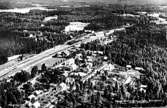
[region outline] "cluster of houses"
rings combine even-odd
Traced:
[[[124,87],[123,91],[124,89],[125,94],[121,93],[121,97],[128,99],[134,96],[127,90],[129,86],[130,88],[131,86],[134,90],[138,90],[143,93],[147,93],[146,92],[147,85],[144,85],[138,82],[142,76],[143,74],[139,71],[143,71],[143,69],[139,67],[137,67],[133,69],[131,65],[128,65],[125,67],[118,66],[114,64],[112,64],[108,61],[108,57],[101,51],[92,51],[83,49],[79,47],[74,47],[67,50],[60,52],[56,53],[53,57],[54,58],[66,58],[66,60],[52,68],[59,68],[59,70],[63,71],[63,75],[65,76],[65,80],[62,82],[58,84],[50,84],[51,86],[50,90],[44,93],[40,94],[39,94],[31,99],[29,99],[33,101],[29,101],[28,105],[37,108],[42,105],[42,106],[46,106],[44,100],[49,100],[46,102],[48,107],[48,105],[53,107],[57,103],[58,99],[58,94],[65,91],[69,91],[73,90],[77,92],[76,89],[77,91],[78,86],[83,87],[81,86],[87,84],[88,88],[95,88],[90,90],[94,91],[93,92],[97,91],[104,94],[104,89],[108,88],[110,85],[110,89],[116,89],[116,91],[111,92],[111,96],[115,97],[116,96],[120,96],[119,92],[121,87]],[[111,42],[116,38],[113,34],[114,31],[103,32],[99,32],[95,34],[95,36],[100,38],[101,43],[106,44]],[[73,29],[79,25],[72,23],[73,27],[72,26]],[[48,99],[43,99],[43,101],[38,101],[39,98],[46,98]],[[72,28],[69,27],[71,26],[67,27],[67,31],[68,31]],[[78,30],[82,28],[85,24],[81,25],[83,26],[80,28],[78,28]],[[89,81],[89,84],[85,83]],[[52,104],[53,102],[52,101],[54,100],[54,104]],[[78,85],[78,80],[80,80]],[[121,31],[123,30],[125,29],[121,29]],[[82,88],[82,90],[84,89],[86,88]],[[126,96],[122,96],[122,94],[124,95]],[[38,99],[35,98],[38,97]],[[46,95],[45,97],[43,96]]]

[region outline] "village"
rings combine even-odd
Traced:
[[[64,61],[49,66],[46,61],[46,65],[48,71],[57,70],[61,71],[61,76],[63,76],[62,80],[58,81],[58,83],[48,83],[50,87],[48,89],[50,90],[37,90],[33,91],[31,95],[28,97],[30,101],[26,101],[25,105],[31,107],[29,106],[34,106],[35,108],[42,107],[54,108],[58,103],[67,100],[64,93],[68,93],[66,95],[71,92],[78,93],[80,92],[82,94],[77,97],[77,93],[75,97],[83,100],[79,100],[85,103],[91,101],[91,97],[99,94],[99,96],[111,96],[115,102],[122,100],[126,101],[127,100],[137,100],[137,99],[145,94],[147,89],[147,85],[142,84],[140,80],[145,76],[141,73],[145,70],[143,68],[139,67],[132,68],[131,64],[126,66],[127,67],[122,67],[112,63],[108,59],[108,58],[103,51],[92,51],[81,48],[82,43],[79,45],[75,45],[71,48],[67,50],[60,52],[56,53],[52,58],[64,58]],[[112,33],[120,31],[122,32],[126,29],[117,29],[119,30],[97,33],[91,37],[101,37],[92,41],[97,41],[102,45],[112,41],[116,40],[116,36]],[[41,81],[45,75],[44,73],[39,75],[36,82]],[[139,93],[135,95],[130,93],[129,88],[137,93]],[[35,83],[31,81],[33,87]],[[98,97],[99,101],[103,97]],[[85,44],[88,42],[84,42]]]
[[[167,33],[166,26],[167,22],[164,10],[153,10],[157,8],[151,5],[147,11],[148,6],[129,6],[127,10],[125,6],[120,5],[86,5],[82,2],[81,5],[67,5],[55,7],[43,6],[32,7],[28,8],[0,9],[1,16],[0,18],[0,22],[6,24],[2,33],[11,36],[15,39],[11,41],[5,39],[1,41],[6,41],[6,47],[1,51],[0,60],[0,108],[83,108],[91,108],[144,107],[148,107],[167,106],[167,88],[166,59],[167,55],[166,48]],[[12,31],[10,32],[4,29],[5,27]],[[5,51],[9,54],[4,55]],[[17,23],[22,20],[22,23]]]

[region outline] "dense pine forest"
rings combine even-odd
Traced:
[[[126,32],[116,33],[115,34],[119,35],[116,41],[113,42],[106,45],[102,45],[97,41],[91,42],[87,44],[82,44],[81,46],[87,50],[95,50],[93,51],[99,50],[104,52],[107,57],[108,55],[108,57],[112,63],[118,64],[121,66],[131,65],[133,67],[140,67],[144,68],[143,74],[146,75],[146,79],[142,82],[149,85],[148,92],[148,98],[155,99],[161,98],[164,97],[167,89],[167,81],[166,83],[167,75],[166,73],[167,71],[166,65],[167,65],[166,59],[167,55],[167,49],[166,51],[167,45],[166,34],[164,28],[153,24],[148,23],[150,24],[142,25],[138,24],[132,27],[126,29]]]

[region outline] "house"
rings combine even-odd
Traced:
[[[83,30],[87,33],[96,33],[94,31],[90,30]]]
[[[112,30],[108,31],[106,34],[105,32],[106,36],[108,36],[114,33],[114,30]]]
[[[27,97],[31,100],[34,99],[36,99],[36,96],[33,94]]]
[[[78,54],[76,54],[75,59],[82,60],[83,55],[80,53]]]
[[[124,84],[128,84],[132,82],[132,78],[129,76],[124,82]]]
[[[70,53],[68,50],[64,50],[66,51],[56,53],[53,57],[67,57],[71,54]]]
[[[87,62],[93,62],[93,59],[91,57],[87,59]]]
[[[102,31],[100,32],[95,33],[96,36],[100,36],[104,37],[105,35],[106,34]]]
[[[39,102],[37,101],[32,105],[33,107],[34,108],[40,108],[41,106]]]
[[[41,27],[44,27],[46,25],[42,24],[41,23]]]
[[[66,50],[61,53],[62,57],[68,57],[70,54],[71,53],[67,50]]]
[[[32,38],[37,37],[35,35],[31,34],[30,33],[29,37]]]
[[[44,18],[43,22],[47,22],[51,20],[57,20],[58,18],[58,16],[56,14],[55,16],[51,16],[47,17]]]
[[[104,61],[107,61],[108,59],[108,57],[106,56],[104,56]]]
[[[135,70],[139,71],[143,71],[145,70],[141,67],[135,67]]]
[[[103,55],[103,52],[101,51],[97,51],[98,54]]]
[[[109,71],[111,71],[115,69],[115,66],[111,64],[108,64],[104,69],[104,70]]]
[[[114,32],[118,32],[123,31],[125,32],[126,30],[123,26],[122,28],[116,29],[115,28]]]
[[[65,62],[66,67],[67,66],[71,66],[71,65],[75,64],[75,60],[76,59],[72,58],[66,61]]]
[[[70,68],[72,71],[76,70],[78,67],[75,63],[71,65]]]
[[[8,57],[8,61],[16,60],[22,55],[13,55],[15,56]]]
[[[37,101],[36,101],[33,103],[28,101],[27,100],[25,104],[28,105],[29,108],[41,108],[41,106],[39,102]]]
[[[75,64],[75,60],[76,59],[72,58],[70,59],[66,61],[65,61],[64,65],[70,68],[71,71],[73,71],[77,69],[79,67]]]
[[[24,33],[28,33],[28,30],[23,30]]]
[[[127,70],[133,69],[132,68],[132,66],[130,65],[128,65],[126,66]]]
[[[72,72],[74,73],[70,73],[70,75],[81,76],[82,77],[87,75],[87,74],[83,72],[78,72],[76,73]]]
[[[44,91],[41,90],[37,90],[33,92],[37,95],[43,94],[41,93]]]
[[[65,84],[71,84],[75,82],[75,79],[70,77],[67,77],[65,82],[67,83]]]
[[[87,62],[87,68],[90,69],[93,67],[93,63],[89,62],[88,64]]]
[[[140,85],[140,91],[146,93],[146,91],[147,85]]]
[[[61,91],[65,91],[69,89],[69,88],[65,83],[61,83],[60,85]]]
[[[141,74],[142,75],[139,71],[133,70],[129,70],[125,72],[120,72],[121,75],[125,76],[125,78],[128,78],[129,76],[135,78],[140,79]]]

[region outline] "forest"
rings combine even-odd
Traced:
[[[165,30],[163,27],[157,26],[158,25],[147,23],[149,24],[142,25],[138,24],[132,27],[126,29],[126,32],[118,32],[114,33],[118,36],[117,40],[113,42],[103,46],[99,44],[98,45],[98,41],[91,42],[87,44],[82,44],[81,47],[87,50],[94,50],[94,51],[98,50],[103,51],[112,63],[117,64],[121,66],[131,65],[134,69],[136,67],[140,67],[144,68],[143,74],[147,76],[143,83],[149,85],[147,94],[149,95],[148,97],[153,99],[162,98],[164,97],[167,89],[167,70],[166,66],[167,64],[166,60],[167,56],[167,49],[166,51],[167,43]]]
[[[143,84],[148,86],[143,100],[161,100],[166,101],[167,85],[167,49],[166,31],[163,26],[159,26],[149,22],[149,18],[123,18],[114,14],[120,11],[114,11],[108,7],[104,8],[98,7],[91,7],[89,8],[78,8],[61,11],[48,12],[34,11],[28,14],[4,13],[0,13],[0,24],[2,29],[0,29],[1,34],[0,38],[1,42],[0,43],[0,59],[6,61],[6,57],[16,54],[33,53],[38,53],[51,47],[55,45],[60,44],[70,39],[70,36],[62,32],[64,28],[71,21],[75,21],[88,22],[92,23],[86,29],[97,30],[110,29],[114,27],[118,27],[123,24],[127,23],[134,24],[132,27],[126,28],[126,32],[116,32],[113,34],[117,36],[117,40],[111,43],[104,45],[99,44],[99,41],[93,41],[86,44],[81,44],[81,48],[83,48],[86,50],[99,51],[103,51],[105,55],[109,58],[109,62],[125,67],[126,65],[130,65],[134,68],[137,67],[141,67],[145,69],[140,73],[144,74],[144,78],[139,81]],[[29,95],[35,90],[47,88],[48,89],[50,83],[56,83],[64,82],[65,78],[60,70],[53,69],[49,69],[43,64],[40,71],[37,67],[33,67],[32,71],[29,73],[25,71],[18,73],[9,80],[0,81],[0,105],[4,108],[8,108],[10,104],[14,105],[23,104],[27,97]],[[119,89],[119,92],[123,91],[123,87],[117,85],[111,89],[110,87],[103,88],[105,92],[103,97],[98,91],[96,95],[89,96],[91,101],[87,102],[81,100],[81,93],[85,94],[85,89],[90,88],[86,93],[90,94],[90,90],[95,90],[89,82],[82,83],[80,76],[76,78],[76,85],[81,85],[76,87],[77,89],[68,93],[69,92],[65,92],[61,93],[65,98],[64,100],[57,103],[56,105],[63,108],[71,106],[80,103],[82,107],[89,108],[90,103],[94,103],[92,108],[96,107],[105,107],[98,104],[104,103],[103,104],[109,107],[109,102],[114,102],[113,98],[109,95],[109,91],[113,89],[117,92]],[[42,33],[46,38],[35,40],[27,37],[32,33],[38,34],[37,31]],[[36,85],[33,87],[28,81],[35,77],[35,76],[41,72],[41,79],[36,79],[41,83]],[[44,23],[42,21],[46,16],[55,15],[55,14],[59,16],[59,18],[56,22],[55,20]],[[23,89],[19,91],[18,87],[23,84]],[[135,91],[133,97],[133,98],[137,98]],[[41,23],[45,25],[45,27],[41,27]],[[24,30],[28,30],[28,33],[23,32]],[[106,100],[102,101],[101,97]],[[121,97],[115,97],[119,99]],[[7,44],[1,44],[3,43],[3,42]]]
[[[70,35],[68,35],[63,32],[65,27],[69,24],[69,22],[75,21],[88,22],[91,24],[84,29],[99,31],[97,30],[100,30],[109,29],[121,26],[122,25],[126,22],[132,23],[136,21],[135,19],[131,19],[131,21],[129,18],[125,19],[112,13],[113,9],[110,7],[105,8],[100,6],[92,5],[94,6],[88,7],[84,7],[76,8],[72,7],[68,9],[62,8],[58,8],[58,10],[50,11],[46,11],[34,10],[30,11],[30,13],[23,14],[17,13],[0,13],[0,41],[1,39],[0,46],[0,55],[4,56],[5,55],[6,60],[8,56],[12,56],[18,54],[31,54],[31,53],[35,54],[45,50],[59,44],[63,44],[66,41],[70,39]],[[43,22],[44,18],[49,16],[53,16],[55,15],[59,16],[57,20],[51,20],[47,22]],[[32,34],[37,37],[36,38],[32,38],[28,37]],[[6,62],[5,58],[2,63]]]

